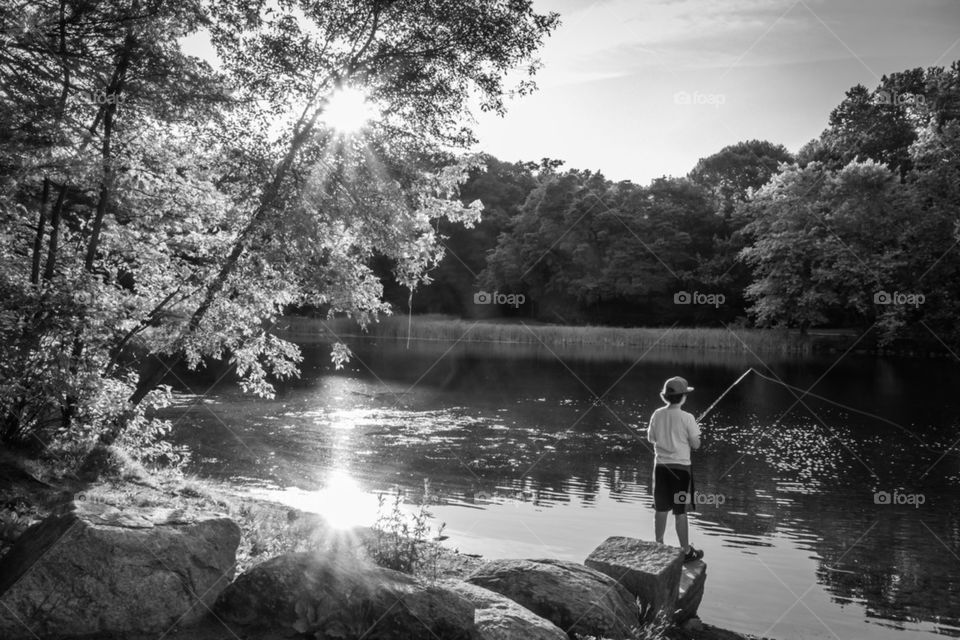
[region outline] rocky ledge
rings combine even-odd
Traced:
[[[164,638],[171,640],[322,638],[485,640],[652,637],[651,630],[673,639],[735,640],[743,637],[700,625],[695,613],[703,596],[706,566],[702,561],[684,565],[676,548],[629,538],[607,538],[582,564],[552,559],[495,560],[459,563],[459,570],[440,579],[426,579],[379,567],[369,560],[362,544],[339,545],[328,550],[280,554],[233,577],[240,532],[233,520],[216,514],[191,514],[165,509],[121,509],[87,504],[51,516],[26,531],[0,563],[0,638]]]

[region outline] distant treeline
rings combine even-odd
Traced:
[[[563,162],[546,158],[538,163],[509,163],[487,156],[485,171],[475,172],[461,190],[463,201],[481,200],[485,208],[482,221],[471,229],[449,222],[440,227],[447,255],[432,273],[432,283],[413,292],[413,313],[446,313],[467,317],[518,316],[565,324],[717,326],[730,323],[755,326],[872,328],[881,340],[907,336],[956,341],[960,306],[960,122],[960,62],[948,68],[915,69],[885,77],[874,91],[857,84],[829,115],[828,128],[793,155],[781,145],[755,140],[738,143],[700,160],[686,177],[662,177],[645,186],[628,181],[613,182],[597,172],[563,168]],[[407,312],[411,292],[392,281],[390,261],[380,260],[375,269],[385,283],[386,297],[397,311]]]

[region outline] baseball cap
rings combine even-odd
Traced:
[[[662,394],[668,395],[671,394],[685,394],[694,390],[694,387],[689,386],[685,378],[677,376],[667,379],[663,387]]]

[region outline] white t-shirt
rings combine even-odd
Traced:
[[[664,406],[654,411],[650,419],[647,436],[649,441],[655,445],[655,464],[674,464],[691,465],[689,439],[700,437],[700,430],[693,415],[683,410],[678,406]]]

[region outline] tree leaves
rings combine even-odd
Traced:
[[[381,284],[368,265],[375,251],[394,259],[400,279],[411,289],[423,283],[443,252],[436,230],[439,219],[475,224],[480,206],[460,204],[457,188],[477,162],[455,159],[449,148],[470,141],[468,99],[474,92],[495,109],[503,107],[503,74],[528,61],[556,24],[556,16],[539,16],[527,2],[419,0],[408,2],[305,0],[277,3],[198,0],[176,3],[41,0],[36,6],[36,28],[10,30],[18,15],[5,6],[0,17],[11,44],[1,50],[0,185],[0,278],[4,368],[0,369],[1,438],[39,434],[56,420],[69,433],[82,418],[110,441],[129,423],[157,435],[134,405],[147,401],[163,374],[180,360],[195,368],[211,358],[230,359],[248,392],[271,395],[271,380],[297,375],[298,349],[269,333],[278,316],[295,305],[316,305],[366,320],[386,310]],[[363,85],[382,108],[383,120],[352,139],[321,125],[319,117],[333,88],[350,82]],[[210,32],[221,66],[217,69],[180,51],[180,38],[203,29]],[[31,274],[34,263],[48,265],[43,279]],[[336,363],[349,354],[336,348]]]

